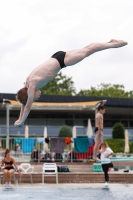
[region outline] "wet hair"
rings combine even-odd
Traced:
[[[101,105],[98,106],[98,111],[106,109],[105,108],[105,106]]]
[[[9,149],[6,149],[5,154],[5,158],[7,154],[11,152],[10,151]]]
[[[23,88],[22,88],[17,92],[16,97],[17,101],[18,101],[24,105],[26,105],[27,99],[28,99],[27,90],[29,90],[25,87]]]

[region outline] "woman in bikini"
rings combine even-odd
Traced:
[[[22,175],[20,170],[19,170],[17,166],[14,158],[10,156],[10,152],[9,149],[6,149],[4,158],[2,160],[1,168],[4,168],[4,174],[5,186],[9,186],[10,188],[11,184],[11,178],[15,171],[17,171],[20,177]]]

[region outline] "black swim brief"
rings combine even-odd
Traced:
[[[94,132],[96,133],[98,131],[98,127],[95,127]]]
[[[5,167],[4,169],[5,171],[5,169],[8,170],[14,169],[15,170],[13,166],[9,167]]]
[[[96,133],[98,131],[98,127],[95,127],[94,132]],[[100,128],[101,131],[104,131],[102,130],[104,129]]]
[[[57,59],[59,63],[61,68],[62,68],[66,67],[64,61],[65,56],[66,52],[60,51],[57,52],[50,57]]]

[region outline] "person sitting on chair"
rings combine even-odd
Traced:
[[[19,171],[14,158],[10,156],[10,152],[9,149],[6,149],[4,158],[2,160],[1,168],[4,167],[4,174],[5,186],[9,186],[10,188],[11,184],[11,178],[15,171],[17,171],[20,177],[22,175],[20,169]]]

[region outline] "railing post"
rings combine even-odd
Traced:
[[[10,113],[9,109],[9,105],[7,103],[6,108],[6,134],[7,132],[6,141],[6,148],[10,149],[9,148],[9,117]]]
[[[38,141],[37,145],[38,155],[38,164],[40,161],[40,143]]]

